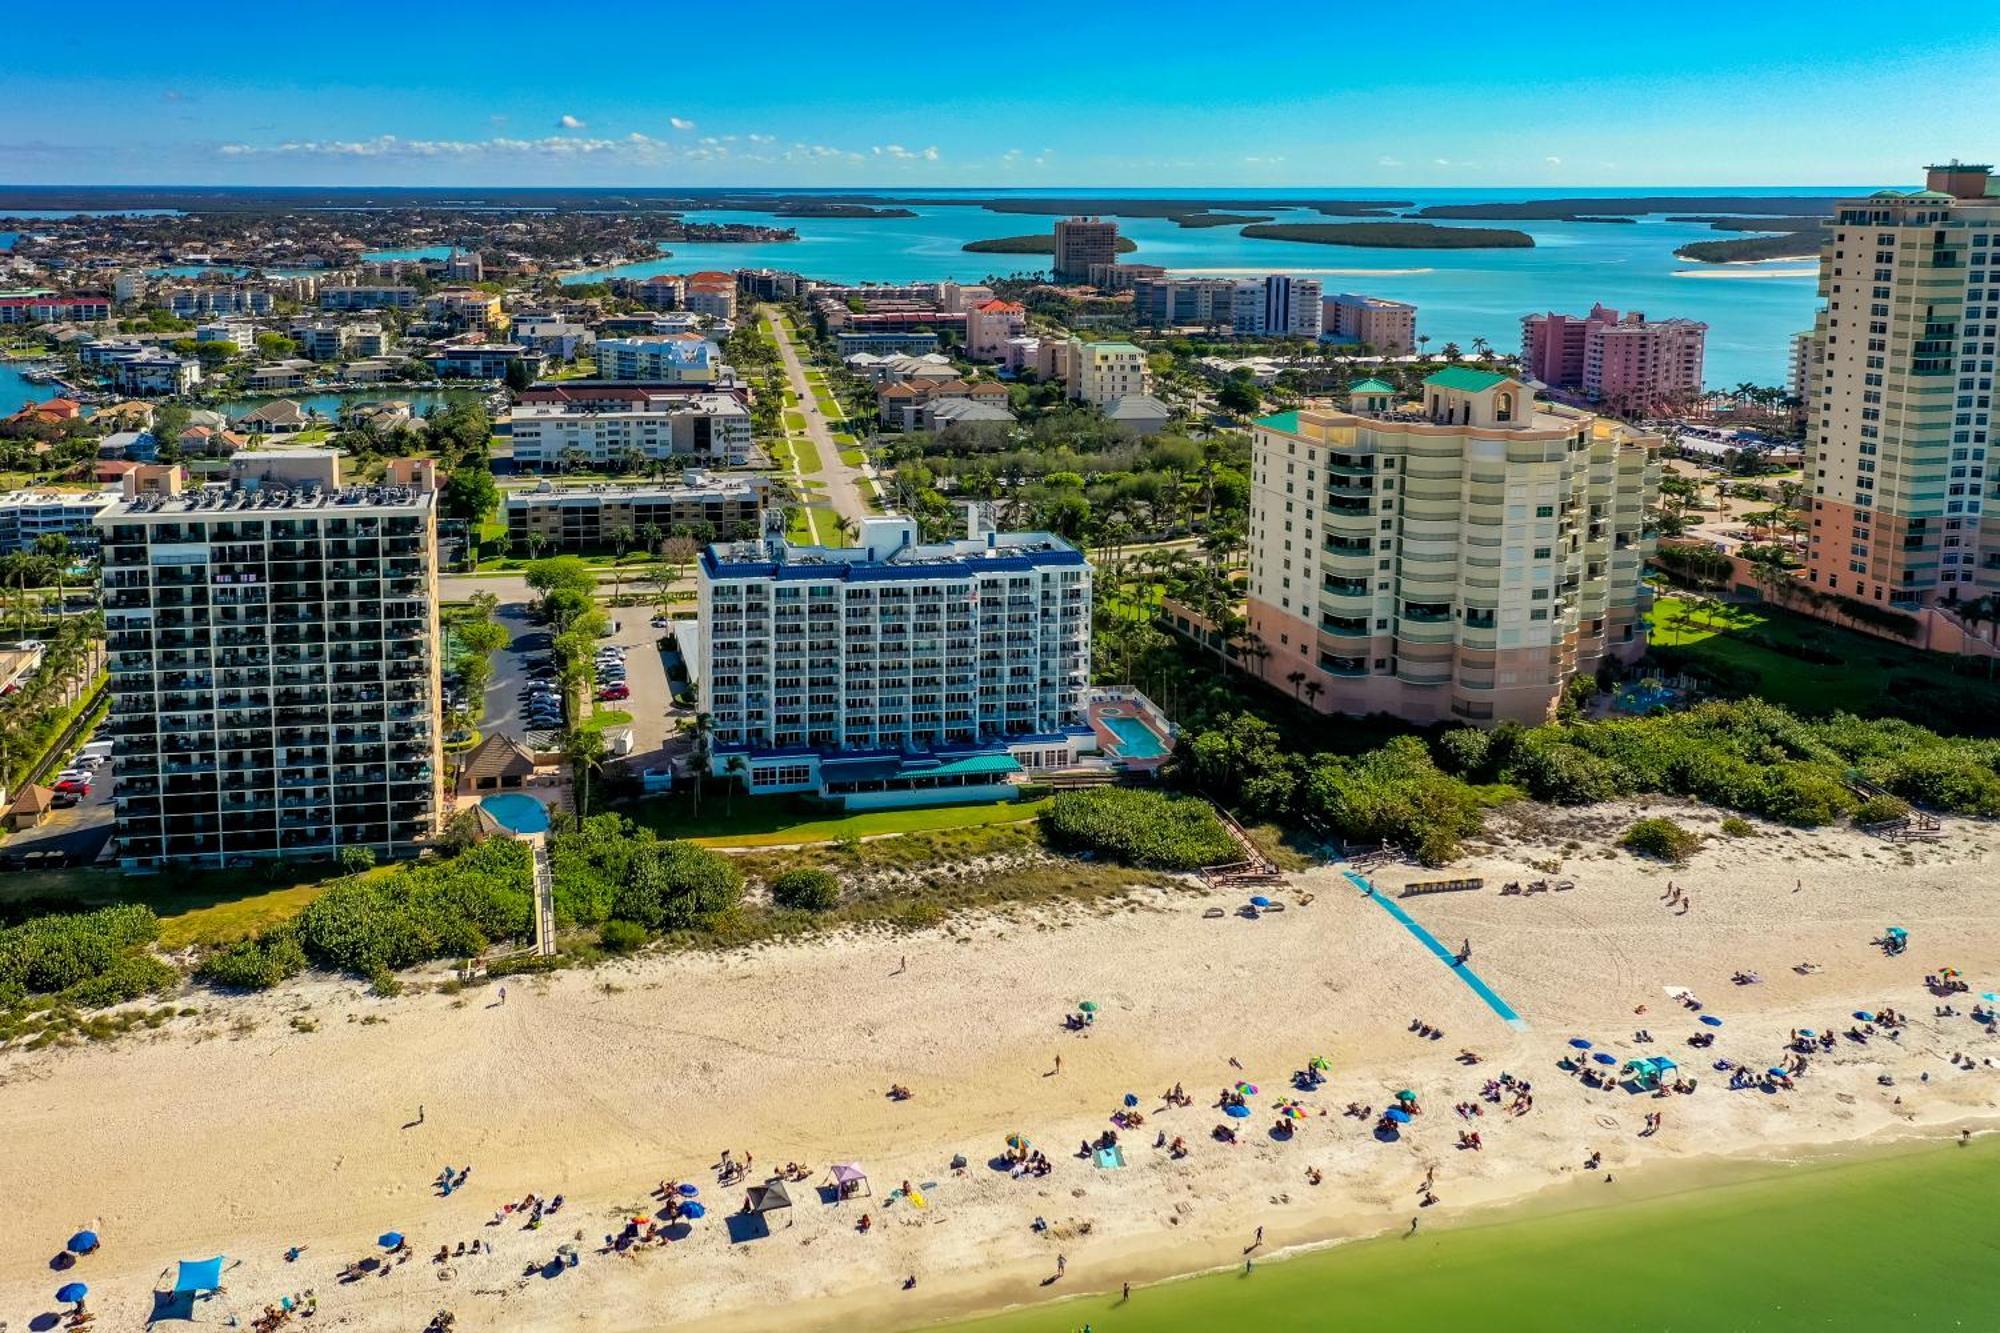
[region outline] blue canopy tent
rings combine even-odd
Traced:
[[[220,1290],[222,1286],[222,1274],[225,1261],[224,1257],[219,1256],[200,1261],[180,1261],[177,1278],[173,1289],[175,1293],[197,1294]]]

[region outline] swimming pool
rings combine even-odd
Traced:
[[[480,805],[500,823],[513,832],[523,834],[542,833],[548,831],[550,823],[547,807],[535,797],[518,793],[502,793],[481,798]]]
[[[1137,717],[1107,712],[1100,714],[1101,721],[1118,737],[1118,753],[1120,757],[1130,759],[1158,758],[1167,754],[1171,751],[1154,730]]]

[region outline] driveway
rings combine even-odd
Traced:
[[[0,867],[53,869],[68,866],[87,866],[94,863],[115,829],[114,760],[98,767],[90,794],[74,806],[55,810],[41,827],[9,835],[0,845]]]
[[[817,480],[824,483],[823,495],[836,514],[859,522],[873,515],[865,497],[860,471],[842,462],[830,424],[817,405],[801,359],[783,322],[766,311],[766,324],[777,345],[789,385],[798,396],[808,436],[815,446],[821,465],[820,472],[803,475],[807,481]]]

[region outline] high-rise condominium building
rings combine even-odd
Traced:
[[[1118,252],[1118,228],[1116,222],[1092,217],[1059,219],[1054,225],[1053,275],[1056,281],[1081,283],[1089,281],[1092,265],[1116,264]]]
[[[98,516],[110,663],[119,855],[127,869],[175,863],[226,865],[240,857],[323,856],[362,846],[384,856],[407,854],[436,831],[441,809],[434,497],[429,488],[339,485],[338,457],[327,450],[240,456],[237,481],[188,491],[130,495]]]
[[[1322,330],[1322,303],[1321,284],[1315,279],[1295,278],[1282,274],[1273,274],[1260,279],[1241,280],[1234,285],[1231,308],[1233,332],[1237,334],[1318,339]]]
[[[1827,301],[1815,328],[1807,407],[1807,458],[1815,499],[1806,578],[1826,592],[1907,609],[2000,591],[2000,521],[1986,505],[1997,333],[2000,329],[2000,196],[1988,166],[1952,164],[1928,168],[1927,189],[1909,193],[1886,191],[1839,204],[1820,266],[1819,294]]]
[[[1552,313],[1526,316],[1523,321],[1522,366],[1525,375],[1551,387],[1576,391],[1592,401],[1624,413],[1665,412],[1694,401],[1702,391],[1706,324],[1684,319],[1649,321],[1638,311],[1624,314],[1597,303],[1583,319]]]
[[[699,566],[700,688],[712,721],[712,771],[739,777],[756,792],[817,791],[853,806],[954,798],[968,785],[994,784],[1024,767],[1065,767],[1088,740],[1083,701],[1091,663],[1091,569],[1081,551],[1050,533],[994,532],[975,505],[965,539],[925,544],[911,518],[864,519],[854,547],[797,546],[778,539],[710,547]]]
[[[1567,682],[1609,658],[1632,660],[1644,651],[1642,564],[1652,542],[1645,515],[1657,492],[1660,437],[1575,409],[1543,404],[1516,378],[1468,368],[1449,368],[1424,381],[1422,402],[1407,405],[1378,380],[1354,385],[1347,410],[1290,411],[1256,422],[1253,444],[1248,630],[1261,649],[1246,660],[1269,684],[1329,712],[1386,713],[1412,721],[1537,722],[1550,717]]]

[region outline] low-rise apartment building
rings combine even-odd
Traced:
[[[420,299],[417,287],[398,285],[356,285],[323,287],[318,294],[320,308],[329,311],[357,311],[379,309],[414,310]]]
[[[1654,541],[1646,517],[1657,496],[1661,437],[1577,409],[1544,404],[1520,381],[1497,373],[1451,367],[1425,381],[1421,403],[1403,404],[1391,386],[1370,380],[1353,386],[1347,409],[1285,412],[1256,422],[1253,437],[1247,632],[1259,651],[1245,655],[1245,666],[1269,684],[1326,712],[1390,714],[1413,722],[1537,723],[1550,718],[1567,683],[1607,659],[1635,660],[1645,647],[1643,565]]]
[[[938,337],[934,331],[921,330],[912,332],[842,331],[835,334],[836,352],[841,359],[864,354],[881,357],[899,355],[924,355],[938,351]]]
[[[710,546],[700,559],[698,680],[712,721],[711,771],[740,778],[751,792],[815,792],[852,808],[1006,797],[1009,779],[1026,768],[1069,766],[1089,734],[1084,705],[1091,660],[1091,567],[1081,551],[1052,533],[993,532],[976,505],[964,539],[924,544],[914,520],[897,515],[863,520],[854,547],[796,546],[778,539]]]
[[[337,457],[317,450],[293,466],[266,454],[263,475],[177,493],[131,494],[99,513],[112,709],[103,733],[114,740],[118,857],[128,870],[178,864],[223,867],[242,857],[328,857],[358,846],[382,856],[409,855],[436,832],[442,814],[433,494],[424,488],[341,486]]]
[[[1328,339],[1340,343],[1366,347],[1384,356],[1408,355],[1416,350],[1416,307],[1410,304],[1353,293],[1342,293],[1322,298],[1322,335]]]
[[[1008,341],[1025,333],[1027,326],[1026,309],[1022,304],[995,298],[974,306],[967,311],[966,330],[966,354],[974,360],[987,361],[1002,361],[1006,358]]]
[[[525,550],[537,544],[550,551],[582,551],[657,542],[666,537],[685,535],[704,541],[753,539],[761,535],[770,477],[754,473],[713,474],[701,469],[687,469],[679,483],[600,483],[565,486],[544,483],[532,490],[509,490],[502,504],[508,535],[515,548]]]
[[[107,367],[112,385],[119,391],[137,396],[161,396],[185,393],[203,380],[200,362],[156,348],[146,348],[135,352],[111,358]]]
[[[599,338],[594,353],[599,379],[669,384],[705,384],[714,382],[721,367],[720,352],[714,343],[691,333],[655,337]]]
[[[616,462],[676,458],[737,466],[748,462],[753,448],[750,412],[738,396],[719,392],[649,394],[642,399],[603,405],[558,401],[521,402],[512,412],[513,459],[519,468],[553,471],[576,459],[597,467]]]
[[[441,378],[462,378],[497,380],[505,377],[511,365],[524,363],[531,378],[541,374],[545,360],[540,352],[515,343],[447,345],[437,348],[423,358]]]
[[[1086,342],[1072,337],[1070,341],[1070,367],[1066,382],[1069,398],[1100,407],[1116,399],[1132,395],[1147,395],[1152,390],[1145,352],[1133,344],[1124,342]]]
[[[43,536],[62,535],[78,550],[96,549],[97,535],[94,525],[97,515],[119,498],[109,491],[66,491],[42,488],[19,490],[0,495],[0,554],[31,551]]]

